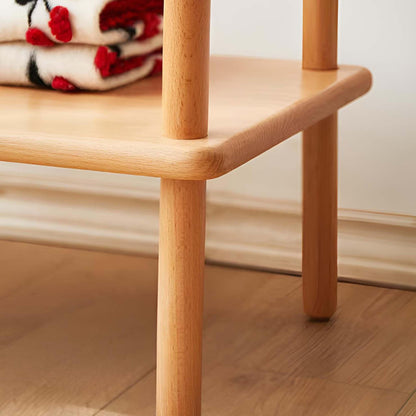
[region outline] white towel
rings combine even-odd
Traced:
[[[163,11],[163,0],[0,0],[0,42],[20,40],[25,40],[29,43],[41,46],[47,46],[53,43],[78,43],[99,45],[104,44],[111,45],[142,37],[147,37],[156,34],[155,28],[158,24],[156,16],[161,15]]]
[[[0,0],[0,84],[43,87],[65,91],[88,90],[106,90],[121,86],[161,71],[163,27],[163,0]]]
[[[121,86],[143,78],[151,74],[160,72],[162,56],[160,50],[162,43],[162,33],[151,38],[141,41],[132,41],[112,47],[88,45],[60,45],[46,48],[34,46],[21,42],[13,42],[0,44],[0,84],[26,86],[34,86],[65,91],[88,90],[106,90]]]

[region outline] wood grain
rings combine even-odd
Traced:
[[[162,137],[161,78],[154,77],[114,91],[100,94],[86,93],[70,95],[47,91],[6,87],[0,87],[0,160],[8,161],[171,178],[203,180],[221,176],[329,115],[339,108],[368,91],[371,84],[371,74],[363,68],[346,66],[334,71],[302,71],[300,62],[218,57],[211,60],[210,132],[208,138],[192,140],[176,140]]]
[[[414,325],[408,304],[416,298],[416,293],[345,284],[340,284],[340,312],[331,324],[306,321],[299,307],[301,292],[299,279],[274,278],[267,274],[209,267],[207,271],[206,286],[206,322],[204,348],[203,415],[271,415],[275,414],[294,415],[352,415],[363,416],[377,414],[393,416],[409,397],[406,392],[363,384],[336,382],[335,375],[344,362],[354,359],[354,352],[359,352],[375,335],[386,336],[399,321],[408,322],[407,331],[402,331],[396,338],[396,348],[415,339]],[[123,414],[149,416],[154,413],[154,374],[139,383],[103,411],[100,416],[110,416]],[[416,358],[408,349],[406,357],[396,357],[392,351],[388,366],[389,373],[405,374],[403,365],[411,365],[416,362]],[[388,359],[381,349],[377,353],[379,360]],[[366,372],[366,364],[361,362],[362,372]]]
[[[416,416],[416,393],[414,393],[409,399],[398,414],[397,416]]]
[[[250,371],[225,365],[206,372],[203,385],[204,397],[202,414],[208,416],[250,416],[254,415],[265,416],[275,415],[294,416],[366,416],[371,415],[394,416],[407,395],[391,391],[386,391],[351,385],[346,385],[325,380],[302,377],[286,377],[282,375],[266,372]],[[96,416],[154,416],[154,394],[153,390],[154,374],[151,374]]]
[[[416,386],[416,358],[413,352],[416,339],[416,292],[404,291],[341,283],[339,287],[339,311],[330,323],[310,322],[303,315],[301,308],[301,282],[298,278],[230,268],[206,266],[203,407],[204,415],[242,416],[283,414],[287,416],[311,415],[362,416],[374,415],[393,416],[402,408],[400,416],[414,415],[416,408],[414,398],[408,399]],[[1,284],[11,288],[13,281],[27,282],[4,294],[0,301],[0,333],[3,341],[0,347],[0,414],[26,416],[147,416],[155,413],[155,384],[156,288],[157,260],[138,257],[2,242],[0,246]],[[22,268],[10,259],[22,259],[32,267]],[[42,267],[39,261],[41,257],[51,265],[50,269]]]
[[[202,326],[204,283],[206,203],[206,181],[161,180],[160,216],[157,351],[157,383],[156,416],[199,416],[201,412],[202,344]],[[172,139],[201,139],[208,135],[210,12],[210,0],[165,0],[164,38],[163,103],[163,134]]]
[[[303,67],[306,69],[325,70],[337,68],[338,15],[338,0],[303,0]]]
[[[206,184],[204,181],[182,181],[162,179],[161,184],[159,264],[158,306],[157,355],[157,416],[198,416],[201,412],[202,333],[202,322],[204,287]]]
[[[337,241],[338,176],[337,149],[337,113],[308,128],[303,135],[303,245],[302,256],[303,296],[305,313],[314,318],[330,318],[336,310],[337,298],[337,278],[338,274],[337,259],[338,246]]]
[[[371,317],[373,327],[377,327],[385,329],[373,335],[368,343],[358,350],[334,372],[333,379],[340,382],[371,386],[377,388],[395,390],[411,394],[416,389],[416,362],[415,358],[416,344],[416,300],[412,297],[401,304],[391,291],[376,299],[373,304],[371,310],[374,315],[379,310],[390,310],[391,315],[397,313],[404,318],[396,320],[389,319],[384,313],[379,317]]]
[[[157,271],[153,261],[150,265],[146,260],[123,256],[123,262],[114,269],[112,265],[113,259],[104,254],[38,246],[14,244],[1,242],[0,247],[0,287],[13,287],[0,298],[0,414],[26,416],[91,416],[129,385],[134,383],[154,368],[155,353],[156,301]],[[25,263],[28,267],[22,268],[20,263]]]
[[[337,278],[338,274],[337,263],[337,223],[338,193],[337,113],[335,112],[328,117],[306,129],[303,134],[303,232],[302,267],[304,312],[312,318],[329,319],[335,312],[337,303]],[[303,0],[303,68],[317,70],[323,72],[337,68],[338,0]]]
[[[210,0],[165,0],[164,20],[163,61],[163,133],[168,137],[178,139],[199,139],[207,136],[208,130],[209,75],[210,11]]]

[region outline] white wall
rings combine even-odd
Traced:
[[[374,86],[369,95],[340,112],[340,204],[341,208],[380,211],[416,215],[416,26],[414,22],[416,14],[416,2],[412,0],[402,0],[398,2],[390,0],[340,0],[339,63],[366,65],[374,74]],[[302,0],[213,0],[212,52],[219,54],[230,54],[292,59],[301,59]],[[280,145],[268,153],[231,174],[212,182],[209,189],[213,191],[231,191],[261,198],[272,198],[283,200],[300,201],[301,193],[300,138],[296,137]]]

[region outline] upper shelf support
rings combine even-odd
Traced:
[[[307,69],[324,70],[336,69],[338,67],[337,60],[338,24],[338,0],[303,0],[303,68]]]
[[[163,134],[168,137],[178,139],[194,139],[206,137],[208,133],[209,70],[210,38],[210,0],[165,0],[164,22],[163,93]]]

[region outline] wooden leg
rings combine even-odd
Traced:
[[[304,309],[306,314],[313,318],[320,319],[329,319],[336,310],[337,298],[337,113],[305,130],[303,141],[303,281]]]
[[[201,411],[202,325],[203,303],[203,282],[205,253],[206,181],[183,181],[162,179],[161,186],[160,217],[159,285],[158,290],[157,366],[157,416],[199,416]]]

